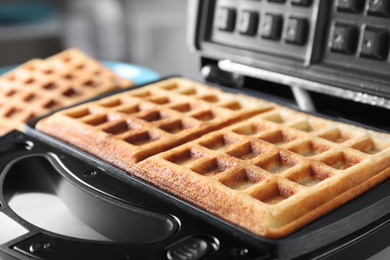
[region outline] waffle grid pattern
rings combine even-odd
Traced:
[[[223,193],[228,197],[237,197],[239,201],[245,201],[257,208],[261,208],[267,216],[262,222],[268,222],[269,228],[276,229],[288,224],[322,204],[327,202],[349,189],[380,172],[389,166],[388,158],[389,154],[390,138],[375,137],[368,131],[359,128],[315,118],[279,107],[273,110],[202,137],[192,142],[150,158],[140,163],[140,167],[155,174],[156,169],[163,169],[167,171],[186,173],[189,179],[196,179],[197,182],[216,187],[215,199]],[[368,171],[367,175],[357,177],[360,171]],[[381,167],[374,166],[379,161],[383,162]],[[340,187],[333,184],[345,181]],[[173,183],[174,186],[182,183]]]
[[[361,194],[390,176],[390,135],[305,114],[262,100],[238,94],[232,94],[188,80],[173,78],[62,111],[40,121],[37,125],[37,129],[73,144],[129,172],[179,196],[212,213],[258,235],[269,238],[281,238]]]
[[[271,104],[264,102],[256,102],[251,98],[245,98],[239,99],[235,96],[216,89],[211,89],[202,85],[181,79],[174,79],[165,81],[152,86],[117,94],[94,103],[72,109],[64,113],[66,120],[77,121],[82,129],[92,128],[98,130],[99,134],[94,141],[110,143],[111,141],[116,143],[115,149],[126,149],[125,158],[121,158],[133,162],[137,162],[157,153],[191,140],[211,131],[236,121],[241,120],[262,112],[272,109]],[[120,148],[126,146],[130,148]]]
[[[39,116],[59,108],[67,106],[107,92],[116,89],[131,86],[131,82],[116,75],[111,71],[95,60],[89,57],[77,49],[71,48],[44,60],[38,59],[34,59],[1,76],[0,81],[0,128],[6,132],[15,128],[21,130],[24,122],[34,117]]]

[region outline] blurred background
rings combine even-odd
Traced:
[[[126,62],[149,68],[162,76],[179,75],[197,79],[199,75],[198,58],[190,52],[186,42],[187,10],[187,1],[179,0],[166,0],[162,1],[144,0],[140,1],[118,0],[0,0],[0,67],[23,63],[32,58],[45,58],[70,47],[77,47],[96,59]]]

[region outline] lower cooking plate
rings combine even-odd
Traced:
[[[0,253],[20,259],[27,255],[49,259],[75,259],[80,258],[109,259],[187,259],[226,259],[307,259],[315,257],[337,257],[343,254],[359,259],[364,259],[387,245],[385,237],[390,233],[389,215],[390,211],[390,180],[386,181],[361,196],[284,238],[276,240],[264,239],[239,228],[110,165],[82,151],[59,140],[46,135],[34,129],[37,118],[27,125],[27,136],[15,131],[0,139],[1,166],[0,185],[4,194],[0,194],[0,225],[4,219],[25,230],[19,234],[11,234],[8,239],[0,240]],[[68,237],[36,227],[17,215],[9,205],[9,201],[16,194],[27,190],[35,190],[57,195],[77,217],[105,236],[110,237],[112,241],[95,241]],[[149,234],[139,235],[140,231],[149,230]]]

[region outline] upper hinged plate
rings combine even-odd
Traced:
[[[345,98],[354,99],[364,96],[370,97],[369,103],[385,107],[390,96],[390,90],[388,86],[390,81],[389,35],[390,21],[390,2],[383,0],[376,1],[368,0],[209,0],[203,1],[192,0],[190,7],[190,28],[189,33],[191,47],[204,57],[219,60],[229,60],[234,64],[238,64],[257,69],[274,72],[274,75],[286,75],[300,80],[290,83],[298,86],[301,80],[317,82],[313,90],[328,94],[337,93],[329,90],[336,88],[343,91],[351,91],[351,95]]]

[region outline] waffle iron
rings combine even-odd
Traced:
[[[24,133],[15,130],[0,138],[0,259],[167,259],[171,260],[210,259],[365,259],[389,246],[390,223],[390,180],[385,181],[364,194],[284,238],[275,240],[261,238],[214,216],[197,207],[116,168],[72,146],[37,131],[34,125],[42,118],[34,118],[28,122]],[[188,34],[189,46],[201,59],[201,72],[207,82],[229,92],[247,94],[320,116],[385,132],[390,131],[383,117],[390,107],[388,83],[389,53],[390,3],[386,1],[320,0],[189,0]],[[57,195],[75,216],[108,239],[104,241],[71,237],[40,228],[17,214],[10,204],[13,197],[23,192],[39,192]],[[371,115],[365,117],[363,111]]]

